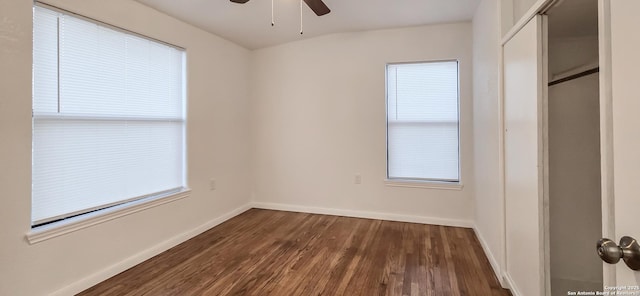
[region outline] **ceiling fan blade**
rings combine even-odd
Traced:
[[[327,6],[322,0],[304,0],[305,3],[314,11],[316,15],[321,16],[327,14],[331,11]]]
[[[249,1],[250,0],[230,0],[231,2],[243,4]]]

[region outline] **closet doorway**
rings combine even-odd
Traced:
[[[548,27],[548,78],[547,111],[546,171],[545,184],[548,203],[548,274],[547,283],[550,287],[551,295],[566,295],[570,291],[603,291],[602,261],[595,255],[595,244],[602,235],[600,125],[599,82],[598,0],[563,0],[547,11]]]
[[[504,37],[502,43],[503,63],[502,88],[505,219],[505,281],[515,295],[532,296],[547,295],[592,295],[603,290],[623,294],[633,294],[640,284],[640,270],[635,242],[640,235],[637,219],[640,206],[637,183],[640,178],[640,128],[640,102],[637,98],[637,70],[640,66],[640,34],[636,34],[640,23],[637,13],[640,9],[640,0],[540,0]],[[598,255],[608,262],[617,264],[604,264],[598,261]]]

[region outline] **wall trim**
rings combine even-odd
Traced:
[[[500,265],[493,254],[482,234],[475,224],[473,228],[475,234],[478,239],[485,254],[488,259],[493,271],[501,286],[506,289],[507,287],[504,278],[501,276],[502,272]]]
[[[61,236],[122,217],[182,199],[189,197],[191,193],[191,189],[184,189],[179,192],[157,197],[153,196],[129,202],[93,212],[84,214],[55,223],[31,229],[26,235],[27,242],[31,245],[50,239]]]
[[[545,12],[547,10],[555,4],[559,2],[559,0],[537,0],[530,8],[512,27],[502,38],[502,45],[504,45],[510,40],[523,28],[527,25],[530,20],[534,18],[537,14]]]
[[[450,219],[435,217],[418,216],[398,214],[376,212],[349,210],[330,208],[315,207],[275,203],[257,202],[253,202],[250,204],[252,208],[284,211],[305,213],[318,214],[359,218],[372,219],[391,221],[437,225],[469,228],[473,228],[474,223],[470,220],[454,219]]]
[[[514,296],[520,296],[522,295],[518,289],[517,288],[514,282],[510,276],[508,272],[505,272],[504,277],[504,281],[507,286],[506,288],[510,290],[511,294]]]
[[[208,230],[246,211],[251,209],[251,204],[247,203],[205,223],[193,229],[184,232],[164,241],[110,266],[68,285],[50,294],[53,296],[59,296],[74,295],[87,289],[121,272],[155,256]]]
[[[386,186],[394,187],[417,188],[429,189],[446,190],[450,190],[461,191],[465,186],[460,182],[453,182],[431,181],[408,180],[396,179],[385,179],[384,181]]]

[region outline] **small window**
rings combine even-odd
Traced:
[[[432,62],[389,64],[386,69],[387,73],[387,178],[393,180],[459,182],[459,81],[457,60]]]
[[[185,187],[185,158],[184,149],[185,127],[183,61],[183,50],[86,19],[35,5],[34,9],[33,62],[32,200],[32,226],[35,227],[75,216],[129,202],[160,197],[182,191]]]

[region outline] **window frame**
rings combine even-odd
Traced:
[[[386,63],[385,68],[385,128],[386,160],[385,185],[393,187],[424,188],[430,189],[453,190],[462,190],[464,186],[462,182],[462,166],[461,143],[461,98],[460,59],[442,59],[440,60],[408,61],[409,62],[394,62]],[[436,178],[419,178],[421,177],[406,178],[390,177],[389,170],[390,166],[389,147],[389,87],[388,83],[389,67],[397,65],[411,65],[435,63],[445,63],[448,62],[455,62],[457,70],[457,96],[456,100],[457,106],[457,136],[458,180],[451,180]]]
[[[91,208],[81,213],[73,213],[66,218],[38,225],[31,221],[31,228],[25,237],[30,244],[36,243],[121,217],[185,198],[190,196],[192,190],[188,187],[187,152],[187,127],[188,123],[187,112],[187,103],[188,99],[187,92],[187,52],[185,48],[114,25],[48,4],[35,1],[33,5],[34,13],[37,6],[39,7],[96,24],[124,34],[130,35],[176,49],[182,52],[182,68],[181,72],[182,96],[182,118],[178,120],[182,126],[182,151],[180,156],[182,160],[182,187],[171,190],[145,195],[136,198],[124,199],[119,202],[95,208]],[[165,118],[151,118],[150,121],[168,121]],[[121,119],[136,119],[125,116]],[[58,115],[59,119],[64,119],[64,115]],[[35,118],[32,113],[32,126]],[[46,114],[38,117],[47,118]],[[177,119],[167,119],[172,122]]]

